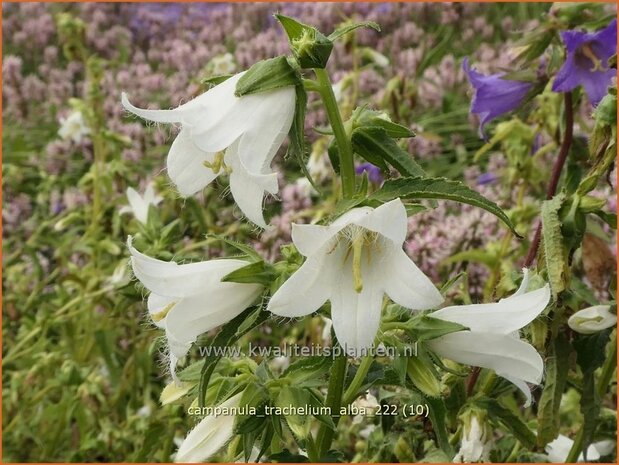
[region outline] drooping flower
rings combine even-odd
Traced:
[[[180,446],[175,458],[175,463],[197,463],[206,461],[221,449],[233,436],[235,415],[233,412],[238,408],[242,396],[241,392],[222,403],[213,410],[216,411],[221,411],[222,415],[208,415],[198,423],[195,429],[191,430]]]
[[[593,334],[616,325],[617,323],[617,315],[610,312],[610,305],[598,305],[583,309],[573,314],[568,320],[568,324],[571,329],[582,334]]]
[[[504,73],[499,73],[486,76],[470,68],[468,57],[463,60],[462,67],[475,91],[470,108],[470,112],[478,115],[480,121],[479,132],[480,137],[485,138],[484,133],[484,126],[491,120],[497,117],[517,109],[522,103],[527,94],[531,88],[532,84],[527,82],[503,79]]]
[[[515,384],[526,396],[526,406],[530,405],[531,395],[527,383],[539,384],[542,378],[544,365],[541,357],[533,346],[519,338],[519,330],[535,319],[546,307],[550,299],[550,289],[548,285],[536,290],[527,292],[529,277],[525,269],[522,284],[516,293],[495,303],[463,305],[446,307],[430,314],[434,317],[466,326],[469,330],[455,332],[426,342],[429,348],[441,356],[460,363],[494,370],[496,374]]]
[[[492,431],[486,423],[484,413],[479,411],[468,411],[461,417],[464,423],[463,428],[461,445],[459,450],[453,460],[454,463],[467,463],[488,462],[490,458],[490,453],[492,445]]]
[[[129,213],[133,213],[136,219],[143,224],[147,223],[149,209],[150,205],[156,206],[164,199],[154,193],[154,187],[152,183],[149,183],[145,190],[143,197],[133,188],[129,187],[126,192],[129,203],[129,205],[125,206],[120,209],[120,214]]]
[[[545,448],[548,457],[548,461],[552,463],[562,463],[566,462],[570,451],[574,443],[574,441],[568,437],[560,434],[557,438],[548,444]],[[613,451],[616,441],[606,440],[591,444],[587,449],[587,461],[594,461],[599,460],[601,456],[608,455]],[[585,461],[583,452],[581,453],[576,461],[583,462]]]
[[[150,110],[137,108],[130,103],[126,94],[122,94],[122,104],[129,111],[144,119],[161,123],[181,123],[181,129],[170,148],[167,161],[168,174],[182,195],[189,196],[200,191],[222,173],[229,173],[230,189],[236,203],[249,220],[262,227],[266,227],[262,212],[262,203],[265,191],[274,195],[278,192],[277,174],[270,171],[270,164],[289,130],[295,110],[295,91],[293,85],[271,91],[238,97],[234,93],[237,82],[244,73],[239,73],[192,100],[172,110]]]
[[[252,304],[262,290],[262,286],[257,284],[245,284],[220,281],[224,276],[248,264],[246,261],[235,259],[218,259],[180,265],[174,262],[167,262],[149,257],[136,250],[132,245],[132,239],[129,235],[128,245],[131,255],[131,264],[135,276],[151,293],[148,298],[147,305],[150,317],[155,325],[165,330],[170,353],[170,370],[173,378],[178,360],[186,354],[199,335],[231,320]]]
[[[592,33],[572,30],[562,32],[561,36],[565,45],[567,54],[565,62],[557,74],[551,89],[556,92],[567,92],[582,84],[592,105],[597,105],[606,94],[613,77],[616,76],[616,70],[608,67],[608,59],[616,53],[617,31],[617,21],[613,20],[605,29]]]
[[[380,323],[383,295],[387,294],[393,301],[409,309],[419,310],[437,307],[444,299],[429,279],[418,268],[402,249],[407,230],[406,210],[400,199],[395,199],[377,208],[363,207],[350,210],[329,226],[292,224],[292,239],[300,253],[308,259],[273,295],[267,309],[278,315],[288,317],[300,317],[318,310],[328,299],[331,303],[331,316],[336,335],[340,344],[350,356],[359,356],[371,348]]]
[[[81,111],[75,110],[65,118],[61,119],[61,126],[57,134],[64,140],[71,140],[77,144],[81,143],[84,137],[90,135],[90,130],[84,119],[84,117]]]

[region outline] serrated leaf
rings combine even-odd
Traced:
[[[359,28],[372,28],[378,32],[382,31],[381,30],[380,26],[376,23],[372,21],[365,21],[361,22],[349,24],[336,28],[328,37],[332,42],[347,34]]]
[[[493,420],[500,423],[505,427],[527,448],[533,448],[536,443],[536,437],[534,432],[511,410],[503,406],[495,399],[485,397],[481,397],[473,402],[481,408],[485,409]]]
[[[257,62],[248,69],[238,81],[235,90],[235,95],[239,97],[252,94],[265,92],[291,86],[302,86],[300,75],[289,63],[285,55]]]
[[[247,412],[252,407],[256,409],[257,415],[251,415],[247,414],[241,415],[236,415],[234,427],[235,434],[244,434],[252,432],[261,427],[266,420],[264,413],[264,407],[269,399],[269,395],[265,387],[256,382],[250,382],[245,388],[241,397],[239,407],[247,406]]]
[[[475,206],[483,209],[494,215],[502,221],[516,236],[521,237],[515,230],[514,226],[509,218],[498,205],[460,182],[439,178],[407,177],[386,181],[383,186],[368,198],[385,202],[389,201],[395,198],[410,199],[438,199],[455,201]]]
[[[257,253],[255,249],[245,244],[227,238],[221,235],[211,233],[206,235],[207,238],[212,238],[224,242],[229,245],[237,249],[248,256],[251,261],[263,261],[263,258]]]
[[[558,436],[559,432],[560,422],[559,409],[562,396],[566,386],[569,363],[568,358],[570,351],[570,347],[563,335],[559,334],[554,341],[548,358],[546,364],[545,385],[538,406],[538,412],[537,416],[538,422],[538,435],[537,442],[540,447],[544,447]]]
[[[390,137],[385,129],[381,127],[375,126],[369,127],[363,126],[356,129],[352,132],[352,142],[353,150],[367,160],[375,164],[371,160],[379,158],[385,161],[394,167],[404,176],[412,177],[419,176],[425,176],[425,172],[422,169],[413,159],[411,155],[400,147],[392,137]]]
[[[292,363],[284,372],[281,376],[291,380],[291,384],[298,386],[303,386],[305,382],[314,379],[318,379],[328,372],[330,366],[333,361],[331,357],[310,356],[301,358]]]
[[[551,199],[543,202],[541,209],[542,233],[543,246],[548,278],[554,300],[557,295],[565,289],[566,271],[567,263],[565,250],[563,244],[563,236],[561,230],[561,222],[559,218],[559,211],[565,199],[565,194],[559,194]]]

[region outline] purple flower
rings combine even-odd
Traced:
[[[479,133],[480,137],[485,138],[483,130],[486,123],[493,119],[516,109],[521,104],[531,87],[531,83],[526,82],[502,79],[503,73],[500,73],[487,76],[481,74],[470,68],[467,56],[463,61],[462,67],[475,91],[470,111],[479,116],[480,122]]]
[[[566,60],[556,77],[552,87],[554,92],[567,92],[580,85],[583,86],[592,105],[596,106],[606,94],[612,79],[616,74],[616,70],[608,68],[608,59],[616,53],[617,29],[617,21],[613,20],[606,28],[594,33],[589,33],[575,30],[562,32],[561,35],[567,51]]]
[[[368,176],[368,180],[373,183],[379,184],[383,181],[383,177],[379,168],[371,163],[363,163],[358,165],[355,169],[356,174],[360,175],[366,172]]]
[[[493,173],[489,172],[482,174],[478,176],[477,180],[477,184],[480,185],[485,185],[493,183],[497,180],[497,176]]]

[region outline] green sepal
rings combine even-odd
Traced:
[[[428,359],[423,361],[421,357],[413,356],[408,358],[407,365],[407,373],[410,380],[416,388],[420,390],[424,394],[430,397],[438,397],[441,393],[441,386],[431,362],[430,364]]]
[[[236,85],[235,94],[237,97],[274,90],[290,86],[302,86],[301,77],[299,73],[289,62],[286,56],[280,56],[273,58],[257,62],[248,69],[239,80]]]
[[[204,85],[215,86],[220,84],[224,82],[228,79],[234,75],[228,74],[224,74],[226,75],[218,75],[206,78],[204,78],[200,80],[200,84]]]
[[[369,28],[373,29],[378,32],[382,31],[381,30],[380,26],[376,23],[372,21],[363,21],[365,22],[352,23],[348,23],[338,27],[328,36],[328,40],[334,41],[351,32],[359,28]]]
[[[263,261],[258,261],[256,262],[250,263],[228,274],[221,279],[221,282],[252,283],[260,284],[266,286],[270,286],[277,276],[277,273],[272,265]]]
[[[275,18],[280,22],[288,37],[292,52],[300,67],[310,69],[316,68],[323,69],[325,68],[333,48],[333,42],[314,27],[302,23],[292,18],[278,14],[274,14]]]
[[[409,331],[416,342],[421,342],[437,338],[451,333],[468,329],[467,327],[453,322],[431,317],[431,315],[419,314],[410,319],[410,327]]]
[[[415,133],[405,126],[391,121],[385,112],[381,112],[369,109],[365,106],[356,108],[352,115],[353,125],[354,129],[361,126],[377,126],[383,128],[387,133],[389,137],[396,138],[405,138],[414,137]]]
[[[256,382],[249,382],[244,390],[239,403],[240,407],[247,406],[245,415],[237,415],[235,419],[234,430],[234,434],[246,434],[255,431],[263,425],[266,420],[264,413],[264,407],[269,400],[269,394],[265,387]],[[256,408],[256,415],[249,415],[250,408]]]

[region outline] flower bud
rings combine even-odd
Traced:
[[[586,308],[575,313],[568,320],[568,324],[571,329],[581,334],[593,334],[616,325],[617,321],[617,315],[610,312],[610,305],[599,305]]]

